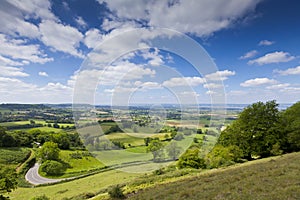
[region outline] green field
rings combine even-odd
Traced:
[[[0,126],[5,127],[13,126],[20,125],[30,124],[30,122],[28,121],[18,121],[14,122],[4,122],[0,123]]]
[[[52,200],[60,200],[66,197],[70,198],[71,197],[76,196],[80,194],[87,193],[93,193],[95,194],[104,189],[112,185],[123,183],[133,180],[133,179],[140,174],[131,173],[127,173],[120,171],[115,171],[111,170],[87,177],[72,181],[49,186],[45,186],[33,188],[19,188],[9,194],[10,199],[15,200],[29,200],[36,196],[40,196],[44,194]]]
[[[65,178],[77,176],[88,173],[88,172],[103,168],[104,166],[99,160],[94,157],[90,155],[88,151],[77,151],[65,150],[61,150],[60,155],[60,159],[69,166],[66,170],[63,175],[55,177],[53,178]],[[39,172],[41,175],[46,176],[43,172]],[[71,156],[73,154],[77,156],[77,158],[75,158]]]
[[[5,127],[14,126],[21,125],[30,124],[30,121],[28,120],[26,121],[22,121],[8,122],[4,122],[0,123],[0,126]],[[35,124],[43,124],[41,125],[45,126],[49,124],[47,123],[43,120],[37,120],[33,119],[35,122]],[[74,126],[74,124],[66,123],[58,123],[59,126],[65,126],[63,127],[70,126]],[[54,123],[50,123],[51,125],[52,127]]]
[[[43,126],[45,127],[41,127],[26,129],[20,129],[18,130],[29,131],[34,130],[38,130],[46,132],[52,132],[56,133],[64,131],[61,129],[50,127]]]
[[[123,142],[127,144],[131,144],[132,146],[125,149],[117,150],[95,151],[92,152],[96,157],[97,158],[106,165],[108,166],[121,164],[133,162],[139,162],[150,161],[153,157],[151,152],[147,152],[147,148],[144,144],[144,140],[143,138],[139,138],[137,139],[128,135],[124,133],[112,133],[110,134],[102,137],[106,137],[111,140],[115,140]],[[187,149],[193,142],[193,135],[189,136],[185,136],[182,140],[176,142],[178,146],[182,148],[182,151]],[[159,134],[155,135],[162,139],[164,137],[165,133],[161,133],[163,134]],[[197,138],[199,138],[199,143],[202,139],[203,135],[202,135],[197,134]],[[168,142],[164,142],[163,141],[164,145],[168,145],[170,143]],[[136,133],[140,135],[142,134],[138,133]],[[144,134],[142,135],[146,135],[148,134]]]
[[[83,127],[78,129],[78,132],[82,134],[82,136],[86,136],[88,134],[90,136],[96,136],[103,135],[108,129],[109,131],[109,128],[117,124],[114,122],[103,122],[105,123],[101,123],[99,126],[97,125]]]
[[[202,121],[196,120],[167,120],[165,123],[165,125],[172,126],[180,127],[195,128],[199,128],[204,127],[204,124],[209,124],[209,120]]]
[[[144,145],[144,138],[149,137],[153,138],[157,137],[161,139],[165,139],[164,138],[165,133],[157,133],[153,134],[141,133],[110,133],[110,134],[103,136],[102,137],[104,137],[107,139],[115,141],[118,141],[125,144],[125,146],[128,146],[129,143],[132,146],[139,146]],[[101,139],[101,137],[100,136],[100,141]]]
[[[132,162],[144,161],[148,161],[152,159],[152,154],[150,153],[135,153],[131,152],[126,149],[121,149],[123,150],[114,150],[102,151],[98,151],[92,152],[101,162],[107,166],[116,165]]]

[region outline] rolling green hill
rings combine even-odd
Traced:
[[[135,194],[129,194],[129,199],[193,199],[197,200],[202,199],[263,199],[282,200],[287,199],[292,200],[300,199],[300,153],[291,153],[286,155],[253,161],[221,169],[211,170],[186,178],[171,182],[160,184],[154,184],[154,186],[141,190],[136,191]]]

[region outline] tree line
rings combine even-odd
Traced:
[[[61,132],[57,133],[53,132],[47,132],[36,129],[25,132],[26,131],[16,131],[10,132],[6,131],[6,129],[2,127],[0,127],[0,147],[27,147],[31,148],[35,146],[43,145],[46,142],[51,142],[49,141],[56,143],[60,149],[62,149],[66,150],[72,148],[83,148],[83,144],[78,133],[77,132],[73,133]]]

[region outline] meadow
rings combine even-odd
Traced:
[[[62,162],[66,164],[67,167],[65,172],[61,175],[57,176],[48,176],[40,170],[39,174],[45,177],[54,178],[59,178],[59,179],[63,178],[67,178],[74,177],[87,174],[97,170],[101,170],[106,166],[93,156],[87,151],[71,150],[61,150],[59,155]]]
[[[257,160],[220,169],[208,170],[186,178],[180,178],[176,180],[172,179],[171,180],[157,181],[148,187],[143,189],[135,190],[134,187],[138,188],[138,186],[133,186],[129,191],[135,191],[135,194],[131,194],[128,199],[189,199],[193,200],[204,199],[267,199],[277,200],[300,199],[300,178],[299,173],[300,157],[300,153],[291,153],[286,155]]]
[[[276,200],[299,199],[300,195],[300,179],[299,175],[300,153],[293,153],[284,155],[257,160],[231,166],[224,168],[208,170],[184,169],[179,170],[175,168],[165,168],[158,175],[156,172],[148,174],[128,173],[124,167],[123,171],[113,170],[104,171],[100,173],[68,182],[53,185],[30,188],[18,188],[9,195],[11,199],[22,200],[27,200],[44,194],[52,200],[56,200],[87,195],[96,196],[91,199],[98,200],[109,199],[107,192],[111,186],[119,184],[124,186],[123,190],[129,199],[214,199],[272,199]],[[141,167],[147,166],[147,164],[138,166]]]
[[[0,126],[5,127],[15,126],[22,125],[30,124],[30,120],[26,120],[24,121],[20,121],[8,122],[4,122],[0,123]],[[37,119],[32,119],[35,123],[36,124],[40,124],[44,126],[49,125],[47,124],[51,124],[52,127],[54,123],[47,123],[46,121]],[[60,126],[74,126],[74,124],[70,123],[56,123]]]
[[[32,188],[19,188],[11,193],[9,195],[10,199],[15,200],[29,200],[37,196],[45,195],[53,200],[60,200],[64,198],[69,198],[83,194],[91,194],[95,195],[108,187],[112,185],[118,184],[121,182],[125,183],[131,181],[140,174],[133,173],[128,173],[120,171],[108,170],[110,171],[105,171],[94,175],[79,179],[68,182],[53,185],[36,187]]]

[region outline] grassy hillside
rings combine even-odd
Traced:
[[[119,171],[110,170],[97,174],[76,180],[68,182],[58,184],[54,185],[37,187],[33,188],[19,188],[10,193],[9,196],[11,200],[29,200],[36,196],[40,196],[44,194],[52,200],[60,200],[64,198],[69,198],[83,194],[91,194],[95,195],[100,191],[112,185],[117,184],[121,182],[125,183],[135,178],[139,174],[130,173],[132,174]]]
[[[146,189],[137,191],[137,193],[133,195],[129,195],[129,199],[193,199],[197,200],[202,199],[270,199],[274,200],[295,199],[300,199],[300,153],[293,153],[282,156],[264,159],[250,162],[222,169],[212,170],[198,174],[198,175],[165,184],[157,184]]]
[[[160,175],[153,173],[149,175],[145,175],[132,173],[125,173],[121,171],[108,171],[84,178],[68,182],[50,186],[45,186],[33,188],[19,188],[10,194],[11,199],[25,200],[44,194],[54,200],[64,199],[84,194],[100,195],[92,199],[108,199],[105,193],[105,189],[112,185],[121,184],[126,184],[125,191],[129,199],[227,199],[276,199],[280,200],[289,199],[300,199],[300,178],[299,174],[300,164],[300,153],[293,153],[281,156],[258,160],[232,166],[226,168],[209,170],[187,170],[187,169],[164,172]],[[86,199],[81,197],[78,199]]]

